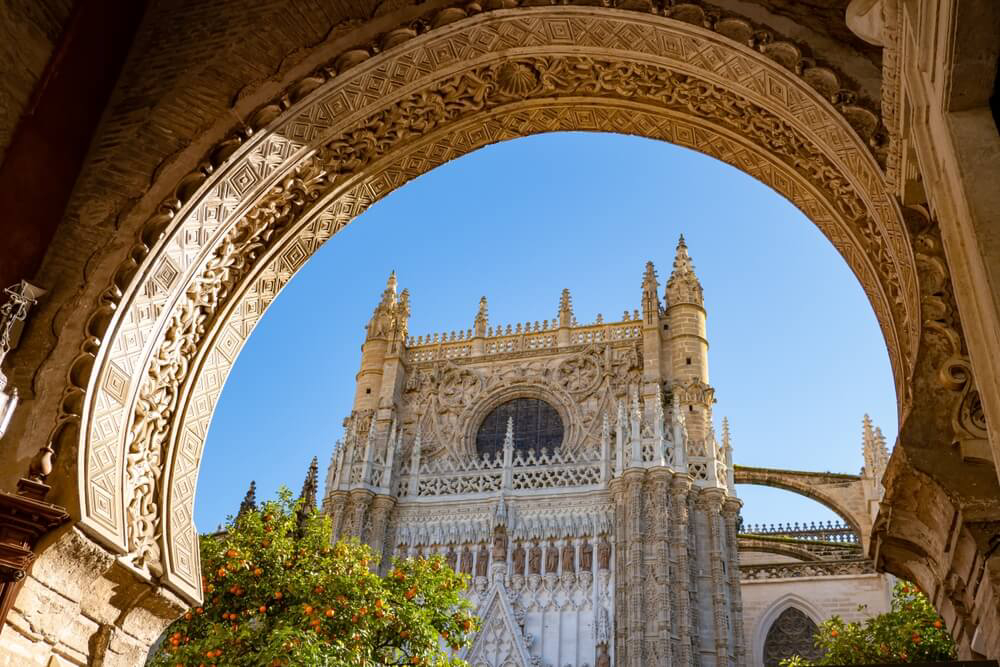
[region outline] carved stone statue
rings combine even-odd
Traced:
[[[461,559],[461,572],[464,574],[471,575],[472,571],[472,565],[473,557],[468,545],[463,548]]]
[[[513,550],[513,574],[523,575],[525,572],[525,550],[521,545],[517,545]]]
[[[562,552],[562,571],[566,573],[575,571],[575,549],[571,543],[567,542],[563,547]]]
[[[531,548],[529,558],[529,574],[540,574],[541,572],[542,549],[536,541]]]
[[[611,667],[611,662],[608,652],[608,648],[606,643],[599,644],[599,652],[596,660],[595,667]]]
[[[546,553],[545,568],[546,574],[552,573],[556,573],[558,569],[559,557],[559,551],[554,542],[551,542],[546,549]]]
[[[593,549],[590,543],[589,539],[584,539],[581,546],[580,561],[580,569],[583,571],[591,571],[592,567]]]
[[[598,569],[605,570],[609,569],[611,551],[611,547],[606,536],[602,536],[598,546]]]
[[[493,547],[492,554],[494,562],[502,562],[506,561],[507,551],[507,537],[505,532],[502,528],[498,527],[495,532],[493,542]]]
[[[486,577],[489,563],[489,552],[485,542],[480,545],[478,553],[476,565],[476,575]]]
[[[450,546],[445,559],[448,566],[453,570],[456,568],[457,554],[453,547]]]

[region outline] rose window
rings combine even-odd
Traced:
[[[476,437],[476,448],[479,455],[495,456],[497,452],[502,450],[507,428],[508,419],[513,418],[514,449],[526,450],[557,449],[562,443],[564,432],[563,423],[557,411],[550,405],[542,400],[531,398],[517,398],[500,405],[487,415],[481,424]]]

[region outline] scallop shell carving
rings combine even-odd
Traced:
[[[523,97],[538,85],[538,77],[534,70],[523,63],[507,62],[500,67],[497,73],[497,84],[500,91],[510,96]]]

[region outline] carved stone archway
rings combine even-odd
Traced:
[[[771,41],[743,19],[709,17],[700,7],[682,3],[668,15],[597,7],[525,7],[485,11],[479,4],[441,9],[423,21],[382,32],[371,44],[342,53],[254,115],[246,128],[218,146],[203,166],[178,182],[172,198],[144,225],[87,322],[85,336],[70,372],[50,443],[61,464],[51,482],[76,488],[74,513],[79,529],[117,555],[119,566],[192,602],[201,597],[196,533],[191,519],[202,444],[223,382],[254,325],[275,296],[315,250],[373,202],[423,172],[490,143],[546,131],[579,130],[618,132],[668,141],[711,155],[764,182],[801,209],[835,245],[864,287],[884,334],[893,368],[901,417],[909,412],[925,326],[912,235],[882,173],[883,145],[879,118],[854,100],[833,71],[813,63],[789,42]]]
[[[797,62],[779,62],[726,36],[742,26],[721,25],[721,32],[658,16],[602,8],[564,8],[493,12],[465,17],[399,44],[372,58],[354,51],[340,56],[337,77],[312,83],[316,88],[244,145],[214,174],[188,186],[197,192],[177,214],[151,222],[157,240],[128,284],[106,329],[85,389],[78,457],[82,528],[124,555],[128,564],[157,576],[191,601],[200,597],[195,530],[190,518],[202,441],[224,377],[267,304],[314,250],[377,198],[443,162],[493,142],[544,131],[582,129],[628,133],[670,141],[725,160],[776,189],[806,213],[838,248],[865,288],[885,334],[901,397],[915,352],[918,316],[915,265],[897,205],[884,187],[875,155],[850,124],[854,110],[832,106],[829,71],[794,73]]]

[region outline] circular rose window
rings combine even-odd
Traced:
[[[514,449],[526,450],[556,449],[562,444],[564,432],[563,423],[557,411],[550,405],[544,401],[532,398],[517,398],[502,404],[489,413],[480,425],[476,438],[477,453],[481,456],[485,454],[493,456],[502,449],[506,433],[508,420],[513,418]]]

